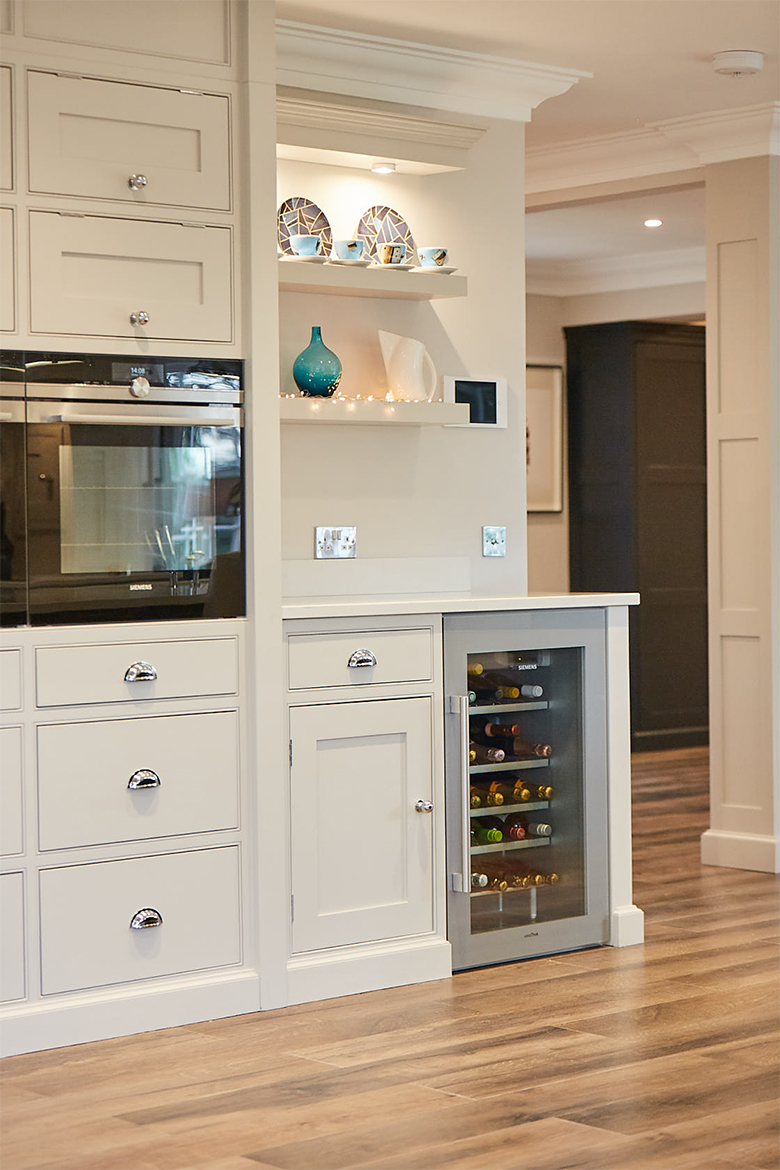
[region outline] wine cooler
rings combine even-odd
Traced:
[[[445,616],[445,693],[447,697],[446,768],[447,777],[448,925],[455,969],[606,943],[609,929],[606,793],[606,684],[604,610],[575,609]]]

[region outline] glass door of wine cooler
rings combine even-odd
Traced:
[[[606,690],[604,611],[583,609],[513,613],[453,615],[445,618],[445,692],[447,696],[447,824],[449,884],[449,931],[455,969],[600,944],[608,940],[606,780]]]

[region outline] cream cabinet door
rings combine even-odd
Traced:
[[[4,873],[0,878],[0,920],[2,924],[0,935],[0,1000],[7,1001],[25,998],[24,878],[23,873]]]
[[[432,790],[432,699],[421,697],[291,708],[290,717],[292,745],[291,804],[293,919],[293,951],[300,952],[423,933],[433,930],[433,813],[415,810],[417,801],[430,801]]]
[[[13,114],[12,91],[12,72],[9,66],[2,66],[0,70],[0,190],[11,190],[14,184],[13,165]]]
[[[24,848],[23,825],[23,772],[22,727],[3,727],[0,732],[0,853],[5,856],[23,853]]]
[[[28,75],[30,191],[151,204],[230,210],[229,100],[227,96],[189,93],[148,86],[30,71]]]
[[[31,329],[36,333],[207,341],[230,341],[232,333],[231,261],[231,229],[224,227],[189,227],[177,223],[31,211],[30,215]],[[148,316],[147,324],[133,325],[130,317],[142,312]]]
[[[0,270],[0,332],[14,332],[15,326],[15,247],[14,210],[9,207],[1,207],[0,212]]]

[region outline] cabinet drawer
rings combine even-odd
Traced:
[[[199,714],[46,726],[38,728],[38,773],[40,848],[45,850],[220,830],[238,826],[238,717],[236,711]]]
[[[24,898],[24,877],[22,873],[10,873],[0,876],[0,918],[2,922],[2,932],[0,936],[0,1000],[5,1001],[24,998],[25,994]]]
[[[40,874],[42,992],[49,994],[238,963],[240,959],[240,930],[238,848],[229,847],[42,870]],[[130,923],[141,910],[155,910],[162,921],[152,928],[132,929]]]
[[[20,710],[22,705],[21,650],[2,650],[0,654],[0,710],[5,711]]]
[[[403,630],[374,630],[352,633],[339,632],[329,633],[291,634],[288,639],[289,685],[290,690],[423,681],[431,680],[433,672],[433,636],[430,628]],[[365,658],[357,651],[368,651],[376,660],[376,665],[350,666],[349,662]]]
[[[0,731],[0,852],[4,856],[22,853],[24,847],[23,830],[23,807],[22,796],[23,776],[22,731],[21,727],[4,727]]]
[[[15,248],[14,211],[11,207],[1,207],[0,212],[0,254],[2,261],[0,268],[0,332],[13,332],[16,328],[15,305],[16,261]]]
[[[30,174],[30,191],[151,204],[230,210],[229,153],[229,101],[225,95],[185,94],[177,90],[96,79],[67,77],[31,70],[28,75]],[[146,184],[136,190],[128,184],[132,175],[146,178]]]
[[[31,332],[143,339],[230,341],[232,334],[231,230],[226,227],[190,227],[176,223],[91,216],[75,216],[54,212],[34,211],[30,213]],[[149,317],[146,326],[133,326],[129,316],[144,311]]]
[[[52,647],[36,649],[36,694],[39,707],[236,694],[238,686],[237,642],[235,638]],[[153,667],[156,678],[149,680],[125,680],[126,672],[137,663]]]

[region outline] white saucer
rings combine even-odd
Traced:
[[[298,262],[320,264],[326,263],[329,257],[321,255],[304,256],[284,254],[278,259],[288,262]]]
[[[382,264],[374,262],[371,266],[377,269],[389,269],[409,271],[417,266],[413,263]]]
[[[367,267],[373,262],[369,259],[343,259],[336,257],[330,257],[327,262],[335,265],[346,266]]]
[[[425,273],[429,273],[436,272],[446,274],[451,274],[457,271],[457,267],[453,266],[426,265],[424,266],[415,266],[413,270],[416,272]]]

